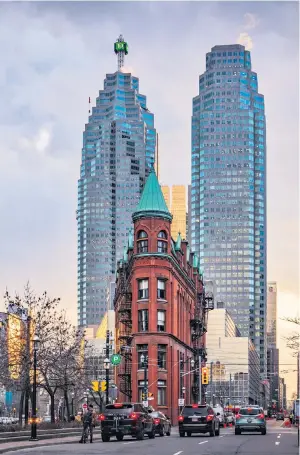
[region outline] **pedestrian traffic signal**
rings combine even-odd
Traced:
[[[102,392],[106,391],[107,387],[106,381],[101,381],[101,390]]]
[[[208,369],[207,367],[203,367],[202,370],[202,384],[207,385],[209,383],[208,376]]]

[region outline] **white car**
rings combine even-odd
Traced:
[[[231,412],[229,412],[225,414],[225,420],[227,424],[233,424],[234,426],[235,422],[235,417],[233,413]]]

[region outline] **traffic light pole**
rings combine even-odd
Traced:
[[[109,404],[109,367],[105,369],[106,373],[106,404]],[[108,329],[106,332],[106,358],[109,359],[109,353],[110,355],[109,349],[110,345],[109,344],[110,337],[110,333]]]
[[[200,355],[199,354],[198,360],[199,358],[199,403],[197,404],[202,404],[202,359]]]
[[[148,401],[148,392],[147,377],[147,373],[148,359],[146,355],[145,359],[144,368],[144,392],[146,399],[143,401]]]

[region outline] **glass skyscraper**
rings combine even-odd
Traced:
[[[266,127],[264,97],[258,91],[258,75],[252,70],[250,53],[241,45],[222,45],[213,47],[206,57],[206,71],[199,78],[199,95],[193,99],[192,136],[191,242],[193,250],[199,254],[201,266],[207,279],[215,280],[217,292],[217,300],[224,302],[242,336],[250,336],[260,356],[261,372],[265,372],[266,356],[266,197]]]
[[[107,74],[104,83],[104,90],[100,90],[96,103],[91,112],[83,134],[82,160],[78,185],[78,208],[77,212],[78,232],[78,325],[82,327],[89,325],[99,324],[110,304],[109,290],[115,278],[116,264],[123,254],[123,249],[126,244],[129,231],[132,225],[132,214],[138,204],[147,175],[154,164],[156,144],[156,131],[154,127],[154,115],[147,109],[146,96],[139,93],[139,79],[120,70],[112,74]]]

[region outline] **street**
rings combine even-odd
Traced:
[[[121,451],[123,455],[255,455],[297,455],[299,452],[297,445],[297,430],[281,428],[280,423],[270,422],[268,425],[267,435],[263,436],[259,434],[244,434],[237,436],[234,435],[234,428],[221,429],[221,433],[219,437],[210,438],[208,435],[196,435],[191,437],[179,438],[177,427],[173,429],[171,437],[156,437],[153,441],[147,438],[143,441],[138,441],[128,438],[121,442],[114,440],[108,443],[104,443],[97,438],[93,444],[82,445],[78,443],[74,444],[59,445],[14,451],[15,454],[40,455],[56,454],[61,455],[67,454],[94,455],[98,454],[105,455],[116,454]]]

